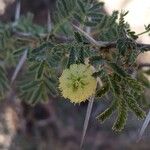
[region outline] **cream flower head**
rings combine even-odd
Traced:
[[[69,69],[65,69],[62,74],[60,78],[59,79],[59,89],[60,89],[62,94],[64,98],[66,98],[70,99],[71,102],[75,103],[79,103],[85,101],[91,96],[95,93],[96,87],[96,79],[92,76],[93,72],[93,70],[92,66],[88,65],[80,64],[72,64]]]

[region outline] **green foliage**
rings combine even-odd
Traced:
[[[118,103],[116,99],[115,101],[113,101],[110,107],[106,109],[106,110],[96,117],[98,121],[104,122],[105,120],[109,118],[116,109],[118,104],[116,103]]]
[[[101,64],[103,62],[103,58],[101,56],[97,55],[93,56],[92,56],[89,58],[89,62],[91,65],[99,63],[97,64]]]
[[[99,98],[106,94],[109,90],[110,86],[109,83],[104,84],[101,88],[99,88],[96,92],[95,97],[99,97]]]
[[[109,16],[104,13],[103,8],[104,3],[94,0],[57,0],[56,9],[52,17],[52,31],[47,34],[45,27],[42,27],[33,23],[33,15],[28,13],[26,17],[22,16],[16,24],[11,23],[5,24],[0,23],[0,97],[4,98],[9,88],[9,80],[7,79],[7,75],[10,70],[15,68],[19,60],[25,49],[29,49],[27,56],[26,62],[15,82],[16,83],[13,88],[16,89],[17,93],[21,100],[33,105],[48,100],[50,96],[54,97],[59,96],[58,91],[58,79],[63,69],[75,63],[86,63],[88,59],[90,64],[96,69],[92,77],[99,78],[102,82],[103,87],[97,86],[95,98],[100,98],[107,94],[112,95],[113,99],[111,105],[104,110],[97,118],[99,121],[103,122],[112,115],[112,113],[116,111],[118,116],[113,126],[113,130],[120,131],[124,128],[129,110],[137,116],[138,118],[143,119],[145,114],[142,108],[143,104],[139,104],[139,100],[143,95],[144,87],[150,88],[149,83],[146,78],[145,74],[149,75],[149,71],[141,72],[138,69],[138,73],[137,79],[133,79],[132,74],[128,72],[136,69],[135,61],[139,53],[143,52],[149,49],[141,44],[137,44],[136,39],[141,35],[150,31],[150,25],[145,26],[145,31],[139,34],[137,34],[130,29],[130,25],[125,21],[125,17],[129,12],[121,12],[115,11]],[[103,41],[107,44],[103,46],[94,44],[83,34],[78,31],[78,33],[72,26],[72,24],[77,25],[81,30],[86,31],[90,28],[90,36],[95,37],[97,41]],[[116,22],[119,16],[119,23]]]
[[[9,89],[8,79],[7,78],[5,69],[0,65],[0,99],[4,98],[5,96],[5,95]]]
[[[115,72],[119,75],[123,77],[127,77],[128,76],[126,72],[120,67],[115,63],[109,63],[110,66],[114,71]]]
[[[75,54],[76,56],[75,49],[72,47],[70,51],[68,62],[67,64],[67,68],[69,68],[72,63],[73,65],[76,61],[76,57]]]
[[[141,83],[136,80],[132,78],[119,67],[115,65],[113,64],[115,63],[110,64],[109,62],[109,66],[111,66],[114,72],[114,74],[110,76],[110,75],[106,77],[108,83],[109,82],[111,93],[112,91],[115,101],[113,99],[113,101],[110,107],[100,114],[99,114],[97,118],[98,120],[103,122],[108,118],[110,117],[113,112],[117,110],[118,114],[118,116],[113,126],[113,130],[117,131],[121,131],[124,127],[126,123],[128,112],[128,110],[132,111],[139,119],[143,119],[145,117],[145,113],[141,107],[139,105],[137,99],[137,95],[141,96],[143,92],[143,87]],[[102,87],[98,90],[101,91],[99,95],[96,93],[100,97],[107,92],[104,87]],[[131,96],[131,92],[132,94],[134,96]],[[116,103],[117,101],[117,105]],[[115,108],[114,106],[115,104]]]
[[[21,94],[20,96],[22,100],[26,100],[26,102],[31,104],[35,104],[39,102],[48,100],[49,95],[54,96],[58,95],[57,94],[57,88],[56,90],[57,82],[56,78],[53,74],[52,69],[51,71],[48,64],[46,61],[42,61],[30,65],[29,68],[29,70],[26,75],[25,73],[24,80],[21,81],[20,86]]]
[[[128,12],[122,12],[120,13],[119,24],[118,29],[118,33],[120,37],[126,37],[127,36],[126,29],[125,31],[127,24],[127,22],[126,24],[124,17],[130,12],[126,11]]]
[[[121,131],[124,127],[125,123],[126,125],[127,115],[127,111],[128,111],[126,103],[123,99],[118,99],[118,116],[116,121],[113,126],[113,130],[117,131]]]
[[[72,34],[71,30],[72,30],[70,25],[70,21],[74,20],[74,21],[78,22],[82,25],[92,27],[96,26],[98,23],[99,22],[94,20],[95,16],[99,16],[101,8],[103,7],[103,3],[101,2],[94,1],[94,2],[86,0],[85,1],[79,0],[64,0],[62,1],[57,1],[56,9],[55,20],[55,25],[53,31],[53,33],[60,32],[67,34],[67,35],[71,33]]]
[[[74,36],[76,41],[80,43],[81,42],[83,42],[83,38],[80,34],[79,32],[74,32]]]
[[[127,103],[129,108],[130,108],[130,110],[134,112],[136,116],[140,119],[143,119],[145,117],[145,113],[140,107],[134,98],[134,97],[129,94],[130,93],[124,92],[124,97]]]
[[[84,49],[81,47],[79,50],[77,63],[83,63],[84,65]]]
[[[126,56],[124,55],[128,52],[131,52],[127,50],[131,49],[131,50],[135,48],[136,46],[133,40],[129,38],[121,38],[117,40],[117,47],[119,51],[120,54],[124,56]]]
[[[16,24],[14,29],[13,27],[13,30],[17,30],[19,32],[23,32],[27,33],[31,35],[35,35],[36,36],[46,32],[45,28],[42,27],[38,25],[34,24],[33,23],[33,16],[34,18],[33,14],[29,13],[27,13],[27,16],[22,16],[19,20],[17,24],[17,26]]]
[[[138,74],[137,78],[140,80],[143,85],[144,86],[148,88],[150,88],[150,82],[143,72],[141,71],[139,71]],[[150,71],[148,69],[145,73],[148,75],[150,75]]]
[[[101,77],[105,75],[105,73],[103,69],[102,69],[98,71],[93,73],[93,77],[95,77],[95,78],[100,76]]]
[[[137,92],[138,95],[138,91],[140,95],[141,93],[139,92],[143,92],[143,87],[141,83],[131,78],[126,78],[126,83]]]

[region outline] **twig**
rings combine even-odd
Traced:
[[[112,50],[110,49],[115,48],[116,48],[117,42],[115,41],[110,42],[104,41],[97,41],[84,31],[78,27],[74,25],[72,25],[74,28],[76,30],[82,34],[83,34],[84,37],[89,40],[90,43],[99,48],[99,50],[106,49]],[[72,41],[74,40],[73,37],[68,37],[56,35],[52,35],[54,38],[55,39],[63,43],[73,42]],[[35,39],[35,36],[34,35],[30,33],[20,32],[13,30],[13,34],[16,36],[22,37],[25,38],[30,38]],[[150,44],[148,44],[138,43],[137,41],[136,46],[137,44],[137,48],[143,49],[143,51],[150,51]],[[39,34],[39,37],[44,38],[48,36],[50,34],[44,33],[43,34]]]
[[[94,39],[87,33],[75,25],[72,24],[72,25],[74,28],[75,29],[79,32],[83,34],[91,43],[97,46],[101,47],[105,46],[106,43],[104,42],[99,41],[98,43],[95,39]]]
[[[47,14],[47,29],[48,33],[51,32],[52,28],[52,24],[51,20],[50,9],[48,7]]]
[[[17,65],[15,70],[12,76],[11,80],[11,84],[14,82],[17,76],[25,61],[27,56],[28,49],[26,49],[23,54],[19,61],[18,65]]]
[[[139,142],[141,139],[144,133],[144,132],[148,125],[150,121],[150,110],[143,124],[139,134],[137,142]]]
[[[139,36],[149,32],[149,30],[145,30],[147,31],[144,31],[136,35]]]
[[[144,67],[150,68],[150,63],[141,63],[138,65],[138,69],[140,69]]]
[[[82,136],[80,145],[80,149],[82,149],[82,148],[84,141],[86,133],[88,127],[89,121],[91,114],[92,110],[95,97],[95,93],[94,95],[91,96],[93,97],[90,97],[88,104],[87,110],[84,123],[82,132]],[[86,28],[86,32],[82,31],[87,35],[90,34],[91,30],[91,28]],[[77,27],[75,26],[74,26],[75,28]],[[95,42],[94,39],[93,41]],[[90,37],[89,35],[88,37]],[[78,27],[77,28],[78,30]],[[92,37],[91,38],[92,40]]]
[[[11,84],[12,86],[17,76],[25,61],[27,56],[28,49],[26,49],[23,54],[19,61],[18,65],[17,65],[15,70],[11,78]],[[10,89],[7,96],[7,101],[10,103],[14,102],[14,97],[13,88],[10,88]]]
[[[85,119],[84,123],[82,136],[80,146],[80,150],[82,150],[82,147],[84,142],[87,129],[89,122],[90,117],[92,110],[93,104],[95,97],[95,95],[93,95],[90,99],[88,105]],[[103,85],[103,84],[100,78],[98,76],[97,81],[97,86],[99,84],[100,87],[104,86]]]
[[[21,0],[16,0],[16,4],[15,17],[15,23],[13,24],[17,24],[18,19],[19,21],[20,16],[20,12],[21,4]]]
[[[88,105],[85,119],[84,123],[82,136],[80,145],[80,149],[82,149],[82,148],[84,141],[87,129],[88,126],[91,113],[94,100],[95,96],[92,96],[89,101]]]
[[[90,43],[94,45],[99,47],[101,49],[107,49],[116,48],[117,42],[115,41],[111,42],[101,41],[97,41],[84,31],[77,26],[72,24],[72,25],[74,28],[76,30],[81,33],[84,37],[88,39]],[[150,51],[150,44],[136,43],[138,48],[144,49],[144,51]]]

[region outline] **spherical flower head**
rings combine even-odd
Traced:
[[[95,93],[96,87],[96,79],[92,76],[93,72],[93,70],[92,66],[88,65],[80,64],[72,64],[69,69],[65,69],[62,74],[60,78],[59,79],[59,89],[60,89],[62,94],[64,98],[66,98],[70,99],[70,101],[74,103],[78,103],[82,102],[86,100]]]

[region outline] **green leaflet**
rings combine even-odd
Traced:
[[[77,13],[74,13],[74,18],[78,21],[82,23],[83,21],[82,17]]]
[[[130,38],[124,37],[121,38],[120,37],[117,41],[117,45],[116,46],[119,51],[119,53],[123,56],[125,56],[125,54],[129,54],[130,52],[130,55],[129,56],[134,54],[131,53],[135,52],[134,53],[136,52],[132,50],[136,49],[136,45],[134,41]]]
[[[42,86],[42,87],[41,91],[42,89],[41,96],[42,100],[44,101],[48,101],[49,99],[48,91],[47,90],[46,86]]]
[[[112,15],[108,21],[107,26],[113,26],[115,24],[118,17],[118,13],[120,12],[116,11],[113,11]]]
[[[109,79],[111,79],[111,83],[113,87],[115,94],[115,95],[120,96],[122,88],[121,87],[119,83],[117,82],[115,82],[117,81],[112,78]]]
[[[46,61],[42,61],[39,65],[39,66],[36,73],[36,79],[40,79],[43,75],[44,68],[45,62]]]
[[[136,92],[139,96],[142,92],[143,93],[144,88],[141,83],[134,79],[130,77],[128,77],[124,79],[126,81],[124,82],[128,84],[130,88],[134,89],[135,92],[136,90]]]
[[[43,51],[45,51],[49,48],[51,48],[55,46],[50,42],[46,42],[44,43],[43,43],[39,46],[37,48],[33,49],[31,53],[34,54],[41,52],[40,53]]]
[[[86,12],[84,5],[85,4],[81,1],[79,0],[77,1],[79,8],[80,6],[80,9],[84,15]]]
[[[75,49],[72,47],[70,50],[69,58],[68,59],[67,68],[69,68],[72,63],[73,65],[76,61],[76,56]]]
[[[103,122],[110,117],[115,110],[116,110],[117,106],[117,101],[116,100],[112,102],[111,106],[104,111],[96,117],[97,120]]]
[[[54,86],[53,80],[52,82],[50,78],[49,79],[47,78],[43,78],[45,79],[41,80],[35,81],[37,80],[28,83],[23,86],[21,86],[21,90],[22,90],[20,97],[28,103],[33,105],[39,102],[45,101],[49,99],[48,97],[49,93],[51,96],[56,96],[57,94],[57,92]]]
[[[31,105],[35,105],[39,100],[40,102],[41,96],[41,88],[39,87],[35,90],[34,91],[29,100],[29,102]]]
[[[96,78],[97,77],[103,77],[105,74],[104,70],[102,69],[98,71],[93,73],[92,76]]]
[[[9,88],[8,79],[7,78],[5,69],[0,65],[0,100],[2,97],[3,99],[5,95]]]
[[[124,17],[128,14],[128,10],[127,12],[123,12],[123,10],[120,14],[119,23],[118,29],[118,33],[120,37],[126,37],[126,31],[125,33],[126,23]]]
[[[143,72],[139,72],[138,74],[138,78],[139,80],[143,85],[144,86],[147,88],[150,88],[150,82],[146,76],[145,76]],[[147,74],[149,73],[148,71]]]
[[[115,63],[108,63],[108,64],[114,71],[114,72],[123,77],[127,77],[128,75],[124,70]]]
[[[92,27],[96,26],[98,23],[93,21],[85,21],[84,24],[85,26]]]
[[[0,78],[5,81],[7,80],[7,78],[5,72],[1,67],[0,70]]]
[[[54,84],[53,80],[50,78],[45,78],[44,81],[45,85],[48,89],[49,93],[53,96],[57,96],[58,95],[57,92],[56,88],[53,86]]]
[[[124,94],[124,98],[126,101],[128,105],[128,106],[132,112],[134,112],[136,116],[140,119],[143,119],[145,117],[145,113],[141,108],[133,97],[126,92]]]
[[[103,60],[104,59],[100,56],[93,56],[89,58],[89,62],[92,66],[94,63],[101,63]]]
[[[103,96],[104,95],[109,91],[110,87],[109,83],[107,83],[105,84],[97,90],[96,91],[95,97],[97,98],[98,97],[99,98]]]
[[[23,91],[30,90],[37,86],[39,83],[39,81],[35,80],[36,81],[31,81],[31,82],[24,84],[26,85],[21,86],[21,88]]]
[[[65,10],[68,15],[69,12],[66,1],[64,0],[62,0],[63,8],[64,6],[64,12]]]
[[[128,112],[126,102],[122,99],[118,99],[118,115],[117,119],[114,124],[112,128],[113,130],[117,131],[121,131],[124,127],[126,123],[127,119],[127,110]]]
[[[97,12],[90,12],[89,11],[88,16],[91,17],[96,21],[97,19],[97,23],[99,19],[99,22],[102,18],[104,14]]]
[[[147,70],[143,72],[146,73],[148,75],[150,75],[150,69]]]
[[[84,64],[84,49],[81,47],[78,54],[77,63],[81,63]]]
[[[121,82],[122,79],[118,74],[114,73],[113,78],[116,82]]]
[[[83,39],[79,32],[74,32],[74,36],[76,41],[79,42],[83,42]]]
[[[91,11],[96,11],[103,7],[104,3],[102,2],[95,2],[95,4],[93,4],[93,6],[88,10]]]
[[[5,95],[7,91],[8,91],[10,87],[9,86],[8,81],[6,81],[0,78],[0,101],[2,99],[7,95]]]
[[[18,55],[22,55],[23,53],[26,49],[25,47],[21,48],[20,48],[14,51],[13,54],[13,55],[18,56]]]
[[[36,63],[32,63],[29,67],[29,72],[36,71],[38,69],[39,65],[39,63],[35,62]]]
[[[101,20],[99,24],[98,25],[99,28],[102,29],[106,26],[108,21],[108,17],[105,15],[104,15]]]
[[[124,56],[127,50],[128,50],[128,46],[126,42],[126,38],[121,38],[117,40],[117,46],[116,46],[119,51],[120,54]]]

